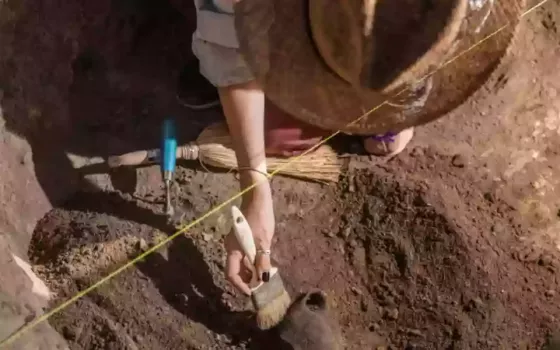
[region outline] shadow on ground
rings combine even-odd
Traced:
[[[97,2],[79,1],[62,4],[58,7],[50,6],[47,1],[38,1],[31,6],[14,8],[15,19],[0,28],[0,41],[8,44],[0,58],[0,82],[2,111],[7,130],[27,140],[32,150],[32,159],[38,181],[51,203],[56,204],[84,185],[67,154],[71,154],[86,158],[100,157],[159,146],[159,131],[161,119],[173,115],[178,121],[180,140],[187,142],[194,139],[206,124],[221,118],[219,110],[191,114],[176,101],[176,85],[180,71],[193,57],[190,46],[194,20],[192,4],[178,10],[169,3],[153,0],[102,0]],[[32,32],[22,28],[36,28]]]

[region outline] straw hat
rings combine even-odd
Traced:
[[[236,6],[236,28],[242,52],[270,100],[297,119],[324,129],[364,135],[398,131],[434,120],[456,107],[486,81],[505,52],[513,35],[510,27],[451,63],[442,67],[449,60],[508,22],[516,24],[522,5],[518,0],[351,0],[341,1],[319,0],[242,0]],[[386,101],[388,102],[361,119],[355,120]],[[439,67],[438,72],[427,79],[422,79]]]

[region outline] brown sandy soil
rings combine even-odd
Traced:
[[[417,151],[373,172],[356,171],[349,174],[338,187],[312,184],[279,178],[273,182],[278,224],[275,257],[292,293],[318,287],[328,293],[350,349],[367,349],[388,345],[395,348],[480,349],[535,349],[540,347],[560,316],[558,285],[555,276],[557,258],[553,250],[534,264],[523,264],[516,259],[513,248],[524,229],[512,218],[512,209],[490,193],[482,193],[471,187],[467,169],[453,166],[452,158]],[[221,240],[227,229],[219,215],[206,224],[177,239],[165,250],[151,255],[138,265],[112,280],[55,317],[51,322],[66,338],[74,349],[208,349],[263,348],[241,301],[225,282],[221,273],[224,258]],[[36,268],[63,301],[172,232],[161,215],[161,190],[139,198],[117,193],[83,193],[46,216],[38,225],[31,248],[31,254]],[[233,176],[181,170],[179,176],[184,179],[180,203],[193,217],[213,202],[225,199],[236,188]],[[157,167],[141,170],[158,173]],[[219,181],[222,187],[209,186]],[[156,205],[143,200],[156,200]]]
[[[557,68],[560,64],[560,1],[553,0],[525,17],[509,51],[491,79],[465,104],[440,120],[418,129],[414,143],[424,147],[429,146],[441,153],[451,155],[459,154],[477,175],[475,182],[478,187],[495,189],[501,198],[508,201],[533,229],[524,235],[525,251],[538,250],[543,243],[551,240],[560,248],[560,215],[560,72]],[[530,0],[528,6],[536,5],[538,1]]]
[[[318,287],[328,292],[350,349],[539,349],[560,318],[557,272],[558,183],[559,51],[559,1],[550,0],[544,8],[527,17],[526,30],[486,88],[448,117],[418,130],[415,145],[396,160],[379,163],[357,157],[339,187],[313,184],[282,178],[273,181],[277,220],[277,238],[274,254],[292,293]],[[12,81],[1,81],[7,127],[27,138],[33,148],[33,160],[37,176],[48,198],[56,203],[57,189],[77,182],[72,166],[87,164],[92,158],[158,145],[157,120],[164,114],[184,115],[181,138],[192,139],[207,122],[221,118],[218,112],[187,113],[175,100],[175,79],[189,52],[189,26],[179,14],[166,6],[156,12],[148,6],[139,12],[128,6],[113,8],[108,1],[73,3],[91,16],[69,16],[77,10],[70,6],[29,19],[28,25],[40,25],[48,34],[20,41],[15,52],[21,59],[21,69],[13,72]],[[278,342],[274,334],[261,334],[253,328],[246,305],[223,279],[223,236],[229,228],[224,214],[212,217],[162,251],[153,254],[54,317],[51,322],[75,349],[263,349],[267,341]],[[68,298],[175,231],[161,215],[162,194],[157,166],[86,176],[105,191],[92,190],[91,182],[82,192],[49,213],[38,223],[29,253],[36,269],[57,295],[53,305]],[[235,193],[237,184],[233,176],[180,168],[178,202],[191,220]],[[36,118],[42,114],[61,118],[41,127],[50,132],[68,123],[66,133],[43,132],[31,141],[37,130],[24,130],[20,118]],[[37,65],[25,57],[54,43],[61,45]],[[45,143],[60,145],[59,154],[41,152]],[[42,80],[52,81],[52,89],[43,89]],[[24,71],[37,80],[24,80]],[[108,17],[108,22],[92,20]]]

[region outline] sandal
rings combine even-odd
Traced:
[[[378,156],[391,157],[401,153],[412,139],[414,132],[414,128],[408,128],[397,134],[390,132],[384,135],[367,137],[363,139],[363,145],[367,153]]]

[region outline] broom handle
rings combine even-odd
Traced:
[[[160,149],[154,149],[150,150],[144,150],[132,152],[121,155],[108,157],[107,162],[108,166],[112,168],[123,166],[134,166],[158,163],[161,161],[161,153]],[[177,147],[176,155],[177,159],[193,160],[198,159],[198,147],[194,144],[188,144]]]

